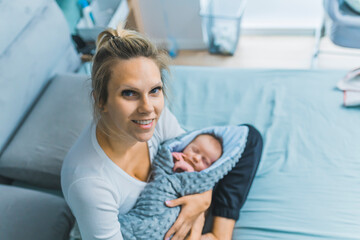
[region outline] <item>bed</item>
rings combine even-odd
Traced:
[[[351,240],[360,239],[360,107],[346,108],[342,106],[343,93],[335,88],[336,83],[345,75],[347,71],[331,70],[252,70],[177,66],[172,68],[172,80],[170,85],[169,106],[183,127],[188,130],[215,125],[250,123],[258,128],[264,139],[264,150],[257,174],[245,204],[240,213],[240,219],[236,224],[233,239],[259,240],[280,239],[322,239]]]

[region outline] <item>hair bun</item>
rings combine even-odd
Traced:
[[[109,28],[99,34],[97,39],[96,46],[97,49],[101,48],[105,44],[111,39],[113,39],[117,37],[124,38],[125,38],[129,35],[129,31],[132,31],[124,29],[124,23],[120,22],[117,27],[115,31],[115,29]]]
[[[96,48],[97,50],[104,46],[109,40],[115,37],[118,37],[118,31],[110,28],[105,30],[99,34],[96,43]]]

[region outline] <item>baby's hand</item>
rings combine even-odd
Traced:
[[[175,159],[180,161],[183,160],[183,156],[184,156],[186,155],[180,152],[173,152],[172,155]]]

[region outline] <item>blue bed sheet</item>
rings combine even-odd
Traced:
[[[178,66],[172,68],[172,80],[169,95],[171,102],[169,106],[185,129],[190,130],[215,125],[250,123],[259,129],[264,139],[264,149],[262,159],[255,179],[247,200],[240,213],[240,218],[236,225],[233,239],[259,240],[280,239],[322,239],[351,240],[360,239],[360,108],[343,108],[342,103],[342,92],[335,89],[335,84],[345,75],[346,71],[318,70],[262,70],[220,69],[201,67],[186,67]]]

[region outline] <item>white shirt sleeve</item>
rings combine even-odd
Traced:
[[[107,182],[99,178],[83,178],[73,183],[69,188],[67,196],[68,196],[68,202],[75,215],[81,234],[83,240],[101,240],[105,239],[110,240],[123,240],[123,239],[120,229],[120,224],[118,220],[118,214],[117,203],[121,199],[116,199],[116,195]]]
[[[159,123],[159,130],[161,138],[161,142],[162,142],[171,138],[173,138],[185,133],[184,129],[182,129],[177,119],[176,118],[170,111],[167,107],[165,107],[162,114],[162,118]]]

